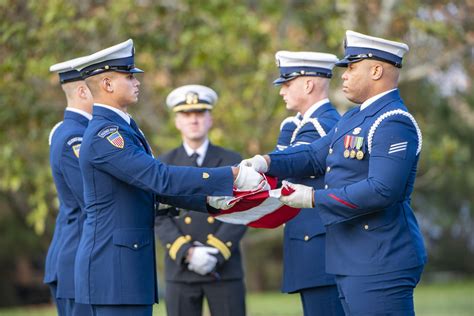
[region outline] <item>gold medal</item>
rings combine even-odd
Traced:
[[[361,150],[357,152],[356,157],[358,160],[361,160],[365,157],[364,156],[363,150],[362,152]]]
[[[356,157],[356,152],[354,149],[350,151],[350,158],[353,159]]]
[[[345,150],[343,154],[344,158],[349,158],[350,154],[350,150],[349,149],[351,141],[352,136],[348,135],[346,135],[344,139],[344,144]]]
[[[346,149],[343,154],[344,156],[344,158],[349,158],[350,152],[348,149]]]

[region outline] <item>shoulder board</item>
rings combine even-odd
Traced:
[[[63,122],[64,121],[61,121],[57,123],[52,129],[49,135],[48,140],[48,144],[51,145],[52,138],[54,134],[57,129]]]
[[[83,137],[75,136],[77,137],[74,137],[70,139],[67,141],[67,145],[70,146],[75,143],[80,142],[82,142]]]
[[[418,138],[418,145],[416,153],[417,156],[421,151],[422,145],[422,135],[418,125],[415,119],[411,114],[406,111],[399,109],[398,109],[386,112],[377,118],[369,130],[368,137],[368,149],[369,155],[371,152],[372,142],[374,134],[379,125],[381,124],[383,120],[391,116],[397,115],[401,115],[409,118],[413,124],[416,130]]]
[[[109,135],[115,132],[119,129],[117,125],[110,125],[112,126],[108,126],[100,130],[97,134],[98,137],[104,138]]]

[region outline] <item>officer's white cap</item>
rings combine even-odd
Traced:
[[[170,92],[166,99],[166,103],[169,108],[174,112],[186,112],[197,111],[212,110],[212,109],[218,98],[217,93],[212,89],[208,87],[201,85],[191,84],[193,85],[185,85],[177,88]]]
[[[316,76],[326,78],[332,78],[332,70],[338,59],[335,55],[326,53],[314,52],[302,52],[278,51],[275,56],[276,62],[280,72],[280,77],[276,79],[273,83],[277,85],[295,78],[299,76]]]
[[[128,73],[139,73],[143,72],[141,69],[135,68],[134,59],[134,51],[133,40],[131,39],[95,53],[81,58],[71,65],[82,74],[85,78],[107,71],[112,71]]]
[[[59,63],[53,65],[49,67],[50,72],[57,72],[59,76],[60,82],[62,84],[69,82],[78,81],[83,80],[83,79],[79,71],[76,70],[71,66],[75,63],[79,61],[82,57],[78,57],[80,58],[77,58],[66,61]]]
[[[360,33],[348,30],[344,41],[345,55],[344,59],[335,64],[336,66],[347,67],[348,64],[360,61],[364,59],[375,59],[387,62],[401,69],[403,55],[409,51],[408,45],[404,43],[388,40],[381,38],[370,36]]]

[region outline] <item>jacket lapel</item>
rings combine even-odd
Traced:
[[[208,149],[205,156],[202,166],[205,167],[215,167],[219,166],[222,160],[222,158],[217,155],[216,151],[216,147],[209,143]]]

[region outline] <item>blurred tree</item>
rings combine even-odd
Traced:
[[[171,89],[181,84],[198,83],[209,85],[218,91],[220,99],[214,115],[215,127],[210,135],[213,142],[239,151],[246,156],[271,150],[275,144],[279,123],[287,114],[278,93],[271,83],[277,74],[273,54],[280,49],[326,51],[341,55],[344,32],[349,29],[406,42],[411,46],[402,73],[401,93],[423,130],[424,144],[420,169],[413,201],[429,244],[432,269],[452,269],[473,273],[474,267],[463,264],[456,256],[474,258],[473,208],[474,168],[472,164],[474,120],[474,94],[472,87],[474,50],[473,1],[406,1],[384,0],[354,1],[250,0],[242,1],[140,0],[92,1],[46,0],[42,1],[0,0],[0,200],[0,220],[3,248],[16,250],[0,252],[2,265],[14,270],[21,257],[30,256],[34,262],[42,259],[52,233],[57,203],[48,164],[48,135],[52,126],[61,119],[65,101],[55,75],[48,72],[50,64],[93,52],[130,38],[134,39],[137,49],[137,64],[147,72],[141,76],[142,90],[139,104],[130,109],[147,135],[156,151],[162,152],[175,146],[180,140],[163,100]],[[252,288],[277,287],[279,276],[278,268],[261,271],[256,265],[266,259],[271,267],[279,267],[281,231],[252,230],[247,240],[249,275],[260,271]],[[343,113],[350,105],[339,90],[341,70],[336,70],[331,97]],[[0,302],[14,296],[7,285],[0,287]],[[3,268],[0,273],[3,280],[11,279],[13,274]]]

